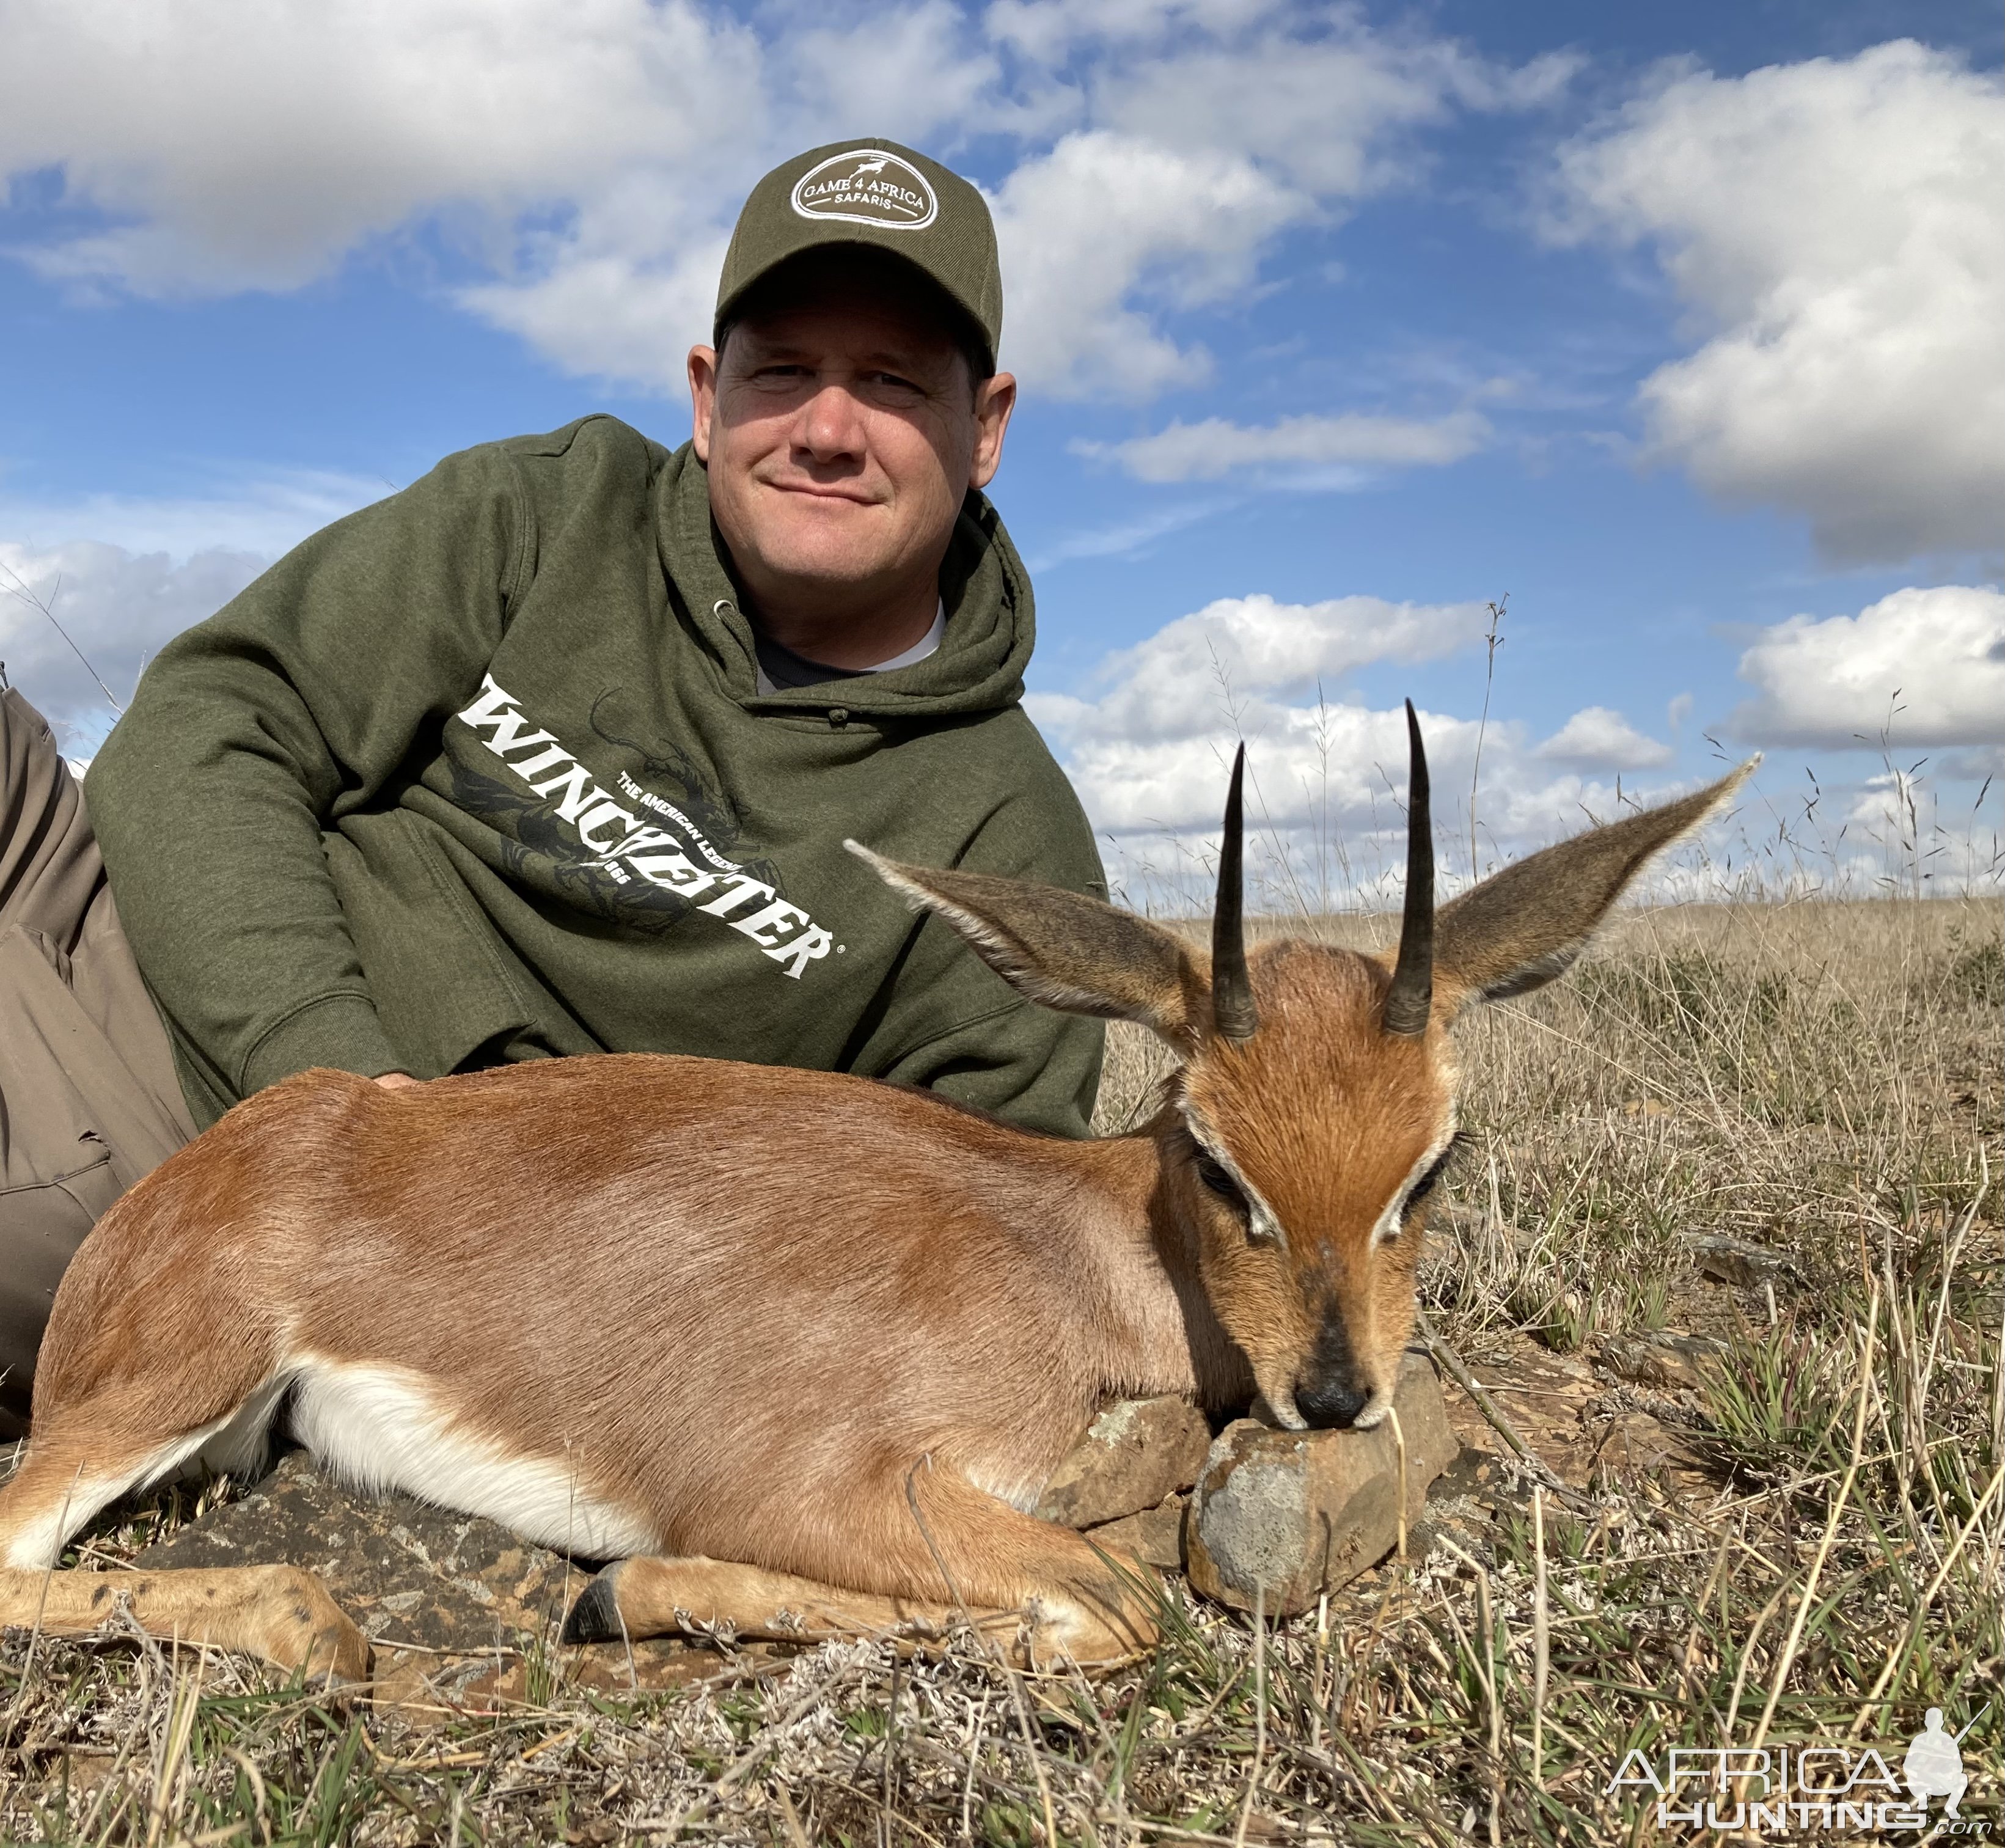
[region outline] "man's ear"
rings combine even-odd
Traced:
[[[891,862],[850,839],[844,844],[916,908],[929,910],[957,931],[988,965],[1026,997],[1062,1012],[1139,1022],[1187,1055],[1197,1039],[1196,1022],[1210,1019],[1210,993],[1206,976],[1179,940],[1147,921],[1092,898],[1062,889],[994,876],[916,867]]]
[[[987,488],[1001,464],[1006,430],[1017,399],[1017,381],[1010,373],[998,373],[974,385],[977,437],[971,462],[970,486],[978,490]]]
[[[1731,798],[1761,760],[1757,755],[1705,789],[1616,823],[1592,829],[1507,867],[1441,909],[1435,920],[1434,962],[1436,1004],[1445,1020],[1470,1002],[1498,1000],[1529,992],[1554,979],[1573,963],[1621,894],[1649,859],[1697,828]]]
[[[708,345],[697,344],[691,348],[686,362],[693,409],[692,438],[697,459],[707,466],[709,460],[711,430],[718,382],[718,354]]]

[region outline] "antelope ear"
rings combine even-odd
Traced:
[[[1060,1012],[1139,1022],[1186,1054],[1198,1037],[1194,1023],[1210,1018],[1209,981],[1180,941],[1155,925],[1096,899],[1066,890],[999,877],[911,866],[888,860],[850,839],[843,843],[918,909],[930,910],[957,931],[986,964],[1024,996]]]
[[[1436,919],[1435,965],[1438,1003],[1448,1017],[1471,1002],[1495,1000],[1529,992],[1554,979],[1572,964],[1623,891],[1649,859],[1697,828],[1732,797],[1761,760],[1758,754],[1708,788],[1614,824],[1596,827],[1505,868],[1441,909]]]

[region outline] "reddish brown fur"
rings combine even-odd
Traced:
[[[1126,1242],[1144,1262],[1150,1232],[1130,1177],[1146,1145],[1041,1140],[914,1093],[828,1074],[636,1055],[504,1069],[395,1094],[339,1073],[304,1073],[251,1099],[127,1197],[87,1242],[64,1285],[37,1389],[37,1419],[109,1395],[137,1422],[184,1429],[228,1408],[276,1361],[282,1305],[329,1359],[402,1364],[441,1382],[459,1418],[533,1454],[573,1460],[584,1487],[638,1496],[683,1551],[729,1550],[749,1520],[771,1538],[764,1564],[810,1573],[822,1565],[814,1533],[837,1512],[829,1432],[859,1422],[887,1449],[1034,1474],[1087,1418],[1101,1376],[1153,1350],[1147,1379],[1194,1388],[1160,1301],[1134,1301],[1102,1273],[1095,1246]],[[999,1442],[985,1429],[998,1394],[1040,1428]],[[186,1376],[160,1368],[160,1350],[204,1355],[198,1405]],[[1012,1344],[1002,1330],[1028,1324],[1038,1340]]]
[[[939,1600],[942,1576],[905,1497],[914,1463],[933,1460],[914,1485],[963,1597],[981,1608],[1018,1607],[1062,1585],[1119,1605],[1122,1595],[1084,1543],[971,1490],[968,1478],[1031,1496],[1108,1390],[1199,1392],[1198,1360],[1224,1345],[1201,1327],[1194,1339],[1153,1249],[1154,1145],[1145,1137],[1083,1145],[1030,1136],[922,1094],[830,1074],[636,1056],[514,1067],[395,1093],[335,1072],[303,1073],[241,1106],[122,1200],[86,1243],[60,1291],[37,1388],[35,1443],[6,1502],[46,1502],[72,1477],[148,1453],[165,1439],[225,1415],[282,1361],[288,1320],[321,1358],[394,1365],[423,1375],[468,1432],[572,1469],[581,1491],[651,1516],[670,1553],[735,1560],[872,1593]]]
[[[1453,1073],[1438,1030],[1423,1040],[1385,1035],[1378,1019],[1389,973],[1380,962],[1347,950],[1286,941],[1257,951],[1250,961],[1260,1014],[1260,1030],[1243,1044],[1213,1038],[1201,1048],[1182,1077],[1182,1098],[1226,1145],[1287,1231],[1286,1252],[1249,1245],[1236,1218],[1215,1224],[1203,1253],[1206,1290],[1223,1321],[1246,1351],[1270,1400],[1291,1386],[1327,1313],[1344,1317],[1370,1385],[1389,1392],[1413,1319],[1411,1279],[1421,1239],[1419,1226],[1374,1252],[1370,1234],[1389,1202],[1442,1133],[1451,1113]]]

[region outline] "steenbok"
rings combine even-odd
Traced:
[[[1143,1569],[1027,1512],[1106,1396],[1183,1393],[1219,1408],[1260,1399],[1284,1426],[1371,1425],[1384,1416],[1411,1323],[1424,1206],[1455,1137],[1456,1070],[1446,1029],[1469,1003],[1527,992],[1562,972],[1645,862],[1725,803],[1747,774],[1544,850],[1434,910],[1424,755],[1409,709],[1413,753],[1407,887],[1400,943],[1386,956],[1284,939],[1247,952],[1241,924],[1240,765],[1232,772],[1210,956],[1155,925],[1078,894],[865,858],[1034,1002],[1151,1028],[1181,1058],[1153,1120],[1134,1133],[1081,1144],[1032,1135],[934,1097],[846,1076],[672,1056],[594,1056],[490,1070],[396,1091],[330,1070],[303,1073],[245,1101],[130,1191],[90,1235],[61,1284],[43,1350],[28,1449],[0,1499],[0,1622],[88,1632],[124,1600],[142,1628],[344,1678],[366,1674],[366,1641],[309,1572],[283,1566],[131,1573],[52,1572],[65,1541],[116,1498],[190,1466],[255,1468],[276,1425],[365,1488],[398,1488],[608,1565],[569,1614],[568,1640],[662,1633],[693,1621],[777,1639],[946,1625],[965,1611],[1023,1653],[1102,1661],[1145,1646],[1155,1632],[1154,1588]]]

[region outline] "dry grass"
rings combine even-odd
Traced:
[[[1852,903],[1631,912],[1571,981],[1463,1029],[1472,1150],[1455,1178],[1424,1288],[1436,1326],[1479,1367],[1505,1365],[1530,1334],[1561,1354],[1616,1333],[1699,1323],[1727,1344],[1710,1387],[1680,1414],[1711,1472],[1621,1481],[1533,1505],[1529,1480],[1499,1466],[1487,1547],[1441,1548],[1363,1583],[1327,1614],[1266,1625],[1183,1604],[1154,1657],[1112,1678],[1013,1679],[976,1653],[904,1664],[877,1644],[729,1659],[702,1689],[623,1700],[564,1686],[553,1655],[519,1711],[415,1731],[394,1716],[342,1713],[232,1663],[170,1658],[132,1638],[0,1648],[0,1837],[52,1843],[646,1842],[1617,1842],[1653,1832],[1632,1801],[1603,1794],[1630,1748],[1845,1740],[1902,1744],[1934,1704],[1958,1727],[1998,1695],[2005,1648],[2005,1372],[2000,1369],[2000,1010],[2005,991],[1995,902]],[[1722,1232],[1786,1251],[1794,1270],[1769,1291],[1697,1291],[1687,1240]],[[1964,1741],[1970,1815],[1996,1818],[2005,1717],[1995,1703]],[[1104,1108],[1116,1119],[1143,1097],[1157,1067],[1146,1045],[1124,1035],[1115,1044]]]

